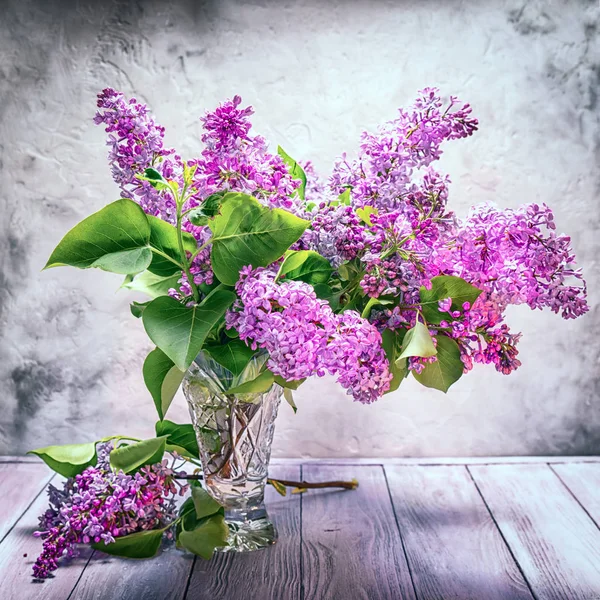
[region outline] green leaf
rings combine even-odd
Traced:
[[[281,148],[281,146],[278,146],[278,153],[288,167],[288,170],[292,178],[302,181],[296,191],[301,200],[305,200],[305,192],[307,180],[306,175],[302,167]]]
[[[178,287],[178,281],[182,276],[180,271],[172,275],[165,277],[155,274],[149,271],[144,271],[133,278],[128,277],[121,287],[134,291],[142,292],[153,298],[168,294],[169,289]]]
[[[331,276],[333,269],[331,265],[327,259],[316,252],[303,250],[291,253],[289,257],[291,263],[286,267],[287,258],[282,266],[281,275],[285,275],[287,280],[299,280],[313,285],[326,283]]]
[[[213,235],[212,240],[211,260],[214,273],[219,280],[228,285],[233,285],[237,282],[241,268],[248,265],[255,267],[268,265],[282,256],[287,249],[298,240],[308,225],[308,222],[282,209],[271,209],[264,207],[253,197],[239,193],[229,193],[224,197],[220,215],[208,222]]]
[[[187,216],[189,221],[196,226],[203,226],[207,224],[209,220],[219,214],[222,202],[226,192],[218,192],[209,196],[203,201],[201,205],[189,212]]]
[[[107,544],[100,542],[91,544],[92,548],[107,554],[126,558],[139,559],[145,559],[150,558],[156,555],[160,547],[163,534],[168,527],[155,530],[141,531],[124,536],[115,538],[114,542]]]
[[[281,277],[290,271],[299,267],[307,260],[308,256],[308,251],[295,251],[289,250],[285,253],[285,257],[280,267],[277,274],[277,278]]]
[[[191,165],[187,162],[184,162],[183,168],[184,178],[184,184],[191,185],[193,181],[193,178],[197,169],[197,164]]]
[[[292,408],[295,414],[297,411],[297,407],[294,401],[293,394],[292,390],[286,387],[284,387],[283,392],[284,397],[287,402]]]
[[[153,254],[151,263],[148,267],[148,270],[158,276],[167,277],[178,273],[180,278],[183,267],[179,250],[177,235],[177,229],[169,223],[157,217],[147,215],[148,221],[150,225],[150,234],[149,243],[152,249]],[[186,232],[182,232],[184,249],[191,253],[195,252],[197,248],[197,243],[194,237],[190,234]]]
[[[130,304],[130,311],[133,316],[137,318],[141,318],[142,315],[144,310],[149,303],[150,302],[141,303],[134,301]]]
[[[158,348],[156,349],[150,352],[145,361],[143,367],[143,377],[147,388],[152,396],[160,419],[164,419],[170,405],[186,373],[177,368],[171,359]]]
[[[268,484],[272,485],[275,490],[282,496],[286,496],[287,492],[286,486],[279,481],[278,480],[268,479],[267,482]]]
[[[355,209],[357,215],[366,225],[371,226],[373,225],[371,218],[372,215],[378,215],[378,210],[372,206],[363,206],[365,207]]]
[[[272,372],[268,370],[265,370],[254,379],[234,387],[227,390],[227,394],[253,394],[266,392],[271,388],[274,382],[274,376]]]
[[[390,372],[393,376],[388,393],[395,391],[397,389],[408,374],[406,359],[398,360],[399,351],[402,344],[402,337],[405,333],[401,330],[397,331],[386,329],[382,332],[382,346],[386,354],[388,360]]]
[[[413,371],[413,375],[422,385],[440,390],[445,393],[453,383],[455,383],[462,375],[464,371],[464,366],[460,358],[460,350],[455,340],[447,336],[441,334],[437,336],[437,361],[426,365],[420,375]]]
[[[124,274],[137,273],[146,269],[152,259],[152,254],[148,246],[150,235],[150,226],[144,212],[134,201],[127,199],[119,199],[83,220],[66,234],[50,256],[45,268],[67,265],[83,269],[93,267],[97,267],[107,271]]]
[[[469,302],[472,306],[482,291],[459,277],[453,276],[438,276],[431,279],[432,288],[428,291],[423,285],[420,289],[420,301],[424,318],[430,323],[439,324],[441,320],[449,319],[449,314],[440,312],[438,306],[438,301],[443,299],[452,298],[452,303],[451,310],[454,311],[458,310],[462,311],[462,303]]]
[[[274,382],[284,388],[292,390],[297,390],[301,384],[306,380],[304,379],[296,380],[292,380],[288,381],[278,375],[274,375]]]
[[[340,204],[347,205],[347,206],[351,204],[351,188],[347,188],[338,196],[337,201]]]
[[[156,438],[152,438],[129,445],[116,448],[110,454],[110,464],[113,469],[122,471],[128,473],[142,466],[155,464],[162,461],[166,445],[166,436]]]
[[[155,425],[155,429],[157,437],[166,436],[167,450],[175,450],[180,454],[197,458],[199,457],[199,449],[194,427],[190,424],[177,424],[168,420],[160,420]],[[181,452],[182,449],[186,452]]]
[[[33,454],[38,456],[54,471],[65,477],[73,477],[82,472],[89,466],[96,464],[96,441],[91,443],[63,445],[61,446],[50,446],[29,451],[28,454]]]
[[[198,305],[191,307],[184,306],[173,298],[166,296],[159,297],[152,301],[144,311],[142,318],[144,326],[151,340],[170,358],[181,371],[186,371],[200,351],[208,334],[212,328],[223,316],[236,297],[233,292],[222,289],[216,289]]]
[[[246,343],[238,339],[233,339],[225,344],[213,345],[206,345],[204,349],[215,361],[236,376],[240,375],[257,351],[251,349]]]
[[[196,519],[199,520],[212,515],[220,511],[222,507],[217,501],[213,499],[205,489],[199,486],[193,486],[191,489],[191,495],[193,502],[195,511]]]
[[[202,521],[197,527],[190,531],[182,529],[178,538],[178,543],[186,549],[195,554],[207,560],[211,558],[215,548],[225,546],[229,535],[229,529],[222,515],[216,514]]]
[[[428,329],[423,323],[417,321],[414,327],[408,330],[405,335],[401,353],[398,358],[402,359],[410,357],[428,357],[435,356],[437,352]]]

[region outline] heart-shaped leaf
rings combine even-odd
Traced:
[[[178,369],[170,358],[163,353],[159,348],[157,348],[150,352],[145,361],[143,367],[143,373],[144,381],[153,398],[159,417],[162,420],[166,414],[177,391],[186,373]]]
[[[407,331],[405,335],[402,347],[402,351],[397,359],[402,359],[410,357],[428,357],[435,356],[437,352],[428,329],[423,323],[416,321],[415,326]]]
[[[168,420],[163,420],[156,423],[155,428],[157,437],[167,436],[167,450],[174,448],[178,453],[183,454],[180,450],[184,450],[187,456],[199,458],[199,449],[194,427],[190,424],[177,424]]]
[[[216,289],[198,305],[190,307],[184,306],[172,297],[164,296],[155,299],[145,309],[142,316],[143,324],[150,338],[174,363],[182,371],[186,371],[200,351],[208,334],[212,328],[223,316],[236,297],[233,292],[222,289]]]
[[[212,358],[226,369],[230,371],[233,375],[238,376],[242,373],[257,351],[251,349],[246,343],[238,339],[233,339],[225,344],[216,344],[206,345],[204,349]]]
[[[153,254],[151,263],[148,267],[148,270],[156,275],[163,277],[167,277],[174,274],[180,274],[184,267],[181,261],[176,228],[168,222],[153,216],[147,214],[147,218],[150,225],[150,234],[149,243],[152,249]],[[193,253],[197,248],[197,243],[194,237],[190,234],[186,232],[182,232],[184,250]]]
[[[220,214],[208,223],[213,234],[212,239],[211,261],[214,273],[220,281],[228,285],[233,285],[237,282],[241,268],[248,265],[255,267],[266,266],[281,257],[290,246],[298,240],[308,225],[307,221],[281,209],[270,209],[262,206],[254,197],[239,193],[229,193],[224,196]]]
[[[227,390],[227,394],[254,394],[266,392],[271,388],[274,382],[274,376],[272,372],[268,370],[262,372],[254,379]]]
[[[292,178],[300,180],[300,185],[297,189],[296,192],[301,200],[305,200],[305,191],[307,180],[305,172],[300,165],[279,146],[278,147],[278,153],[288,167],[288,170]]]
[[[356,209],[355,211],[358,217],[368,226],[372,226],[373,224],[371,219],[372,215],[378,215],[378,210],[374,207],[369,205]]]
[[[299,280],[313,285],[326,283],[330,279],[333,269],[331,265],[327,259],[316,252],[312,251],[295,251],[289,253],[281,267],[279,275],[284,276],[288,280]]]
[[[450,318],[448,314],[439,311],[438,302],[448,298],[452,298],[451,311],[463,310],[462,306],[464,302],[469,302],[472,306],[482,292],[482,291],[459,277],[453,276],[438,276],[431,279],[431,290],[427,290],[423,285],[420,289],[420,302],[424,318],[430,323],[439,324],[441,320]]]
[[[212,557],[215,548],[225,546],[229,535],[229,529],[222,515],[216,514],[203,520],[200,524],[190,531],[183,529],[179,532],[178,541],[179,545],[193,553],[207,560]]]
[[[437,336],[437,361],[426,365],[420,375],[413,371],[413,375],[423,386],[434,388],[444,392],[461,377],[464,371],[464,366],[460,357],[460,350],[456,341],[449,337],[441,334]]]
[[[114,542],[107,544],[100,542],[91,544],[92,548],[107,554],[126,558],[139,559],[146,559],[155,556],[159,550],[163,535],[167,528],[154,530],[142,531],[115,538]]]
[[[137,273],[146,269],[152,259],[152,253],[148,246],[150,237],[150,227],[146,215],[138,204],[128,199],[119,199],[83,220],[68,232],[54,250],[44,268],[68,265],[79,268],[97,267],[107,271],[124,274]]]
[[[382,333],[382,346],[386,354],[388,360],[390,372],[393,376],[389,390],[385,393],[389,393],[397,390],[402,382],[408,374],[406,360],[400,361],[398,359],[402,343],[405,330],[393,330],[385,329]]]
[[[217,513],[223,508],[215,499],[213,499],[205,489],[199,486],[193,486],[191,489],[191,495],[194,505],[196,519],[199,520]]]
[[[155,464],[162,461],[166,445],[166,436],[152,438],[129,445],[116,448],[110,454],[110,463],[112,468],[116,470],[121,470],[126,474],[142,466]]]
[[[51,446],[29,451],[28,454],[33,454],[38,456],[54,471],[65,477],[73,477],[82,472],[89,466],[96,464],[96,442],[64,445],[60,446]]]
[[[187,216],[189,221],[196,226],[203,226],[207,224],[209,220],[219,214],[222,202],[225,192],[219,192],[209,196],[196,208],[192,209]]]
[[[181,277],[181,272],[176,272],[175,274],[165,277],[153,273],[147,270],[134,277],[128,276],[121,287],[134,291],[145,293],[150,297],[154,298],[168,294],[169,289],[178,287],[178,281]]]

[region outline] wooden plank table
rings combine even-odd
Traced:
[[[353,599],[468,600],[532,599],[600,600],[600,457],[436,459],[275,460],[270,469],[271,477],[315,481],[358,478],[360,485],[356,491],[312,490],[300,495],[279,496],[269,485],[267,496],[270,514],[280,532],[280,541],[268,550],[241,555],[221,554],[208,562],[168,547],[154,560],[136,561],[119,559],[85,549],[79,557],[60,567],[54,578],[41,583],[31,579],[31,567],[42,543],[31,535],[46,504],[45,489],[53,475],[38,459],[0,457],[0,600],[194,600],[199,599],[292,600]]]

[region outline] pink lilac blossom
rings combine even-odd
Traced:
[[[144,175],[145,170],[150,167],[155,168],[167,179],[174,179],[180,177],[182,166],[181,159],[173,149],[164,148],[164,128],[156,123],[150,114],[146,105],[138,102],[135,98],[127,100],[123,94],[107,87],[98,96],[98,109],[93,123],[106,125],[105,130],[108,134],[107,144],[110,148],[109,157],[113,178],[120,188],[123,197],[135,199],[147,213],[173,223],[175,219],[175,204],[170,194],[157,191],[148,181],[140,181],[135,175]]]
[[[371,205],[379,209],[395,209],[410,188],[414,171],[427,166],[441,156],[441,145],[444,141],[470,136],[477,129],[478,121],[471,116],[471,108],[467,103],[459,107],[457,98],[451,97],[445,109],[436,88],[427,88],[422,90],[414,105],[407,111],[400,109],[398,117],[384,126],[375,134],[363,133],[358,158],[350,162],[345,154],[337,161],[329,184],[340,194],[345,187],[351,187],[353,201],[356,206]]]
[[[554,214],[547,205],[528,204],[516,209],[502,209],[488,204],[474,207],[466,220],[459,228],[456,242],[452,249],[454,261],[453,272],[483,290],[502,307],[512,304],[527,304],[533,309],[546,307],[566,319],[578,317],[588,311],[586,299],[586,287],[580,270],[574,268],[575,258],[568,236],[555,234]]]
[[[254,112],[252,107],[239,108],[242,101],[239,95],[231,100],[227,101],[201,119],[204,129],[201,139],[206,146],[201,158],[191,162],[197,166],[194,183],[197,192],[190,201],[189,207],[197,206],[202,199],[217,191],[229,190],[243,192],[253,195],[267,206],[278,207],[303,214],[305,212],[295,192],[301,181],[292,178],[282,157],[268,153],[267,142],[259,135],[250,135],[251,124],[249,118]]]
[[[296,380],[315,375],[322,376],[327,373],[337,376],[338,380],[356,400],[367,404],[378,398],[389,388],[390,380],[389,366],[381,345],[381,335],[373,325],[352,310],[336,316],[326,301],[317,298],[312,286],[298,281],[276,282],[276,274],[265,269],[246,267],[240,272],[240,279],[236,287],[239,297],[234,309],[226,314],[227,328],[236,328],[241,339],[254,349],[261,348],[269,351],[268,369],[287,380]]]
[[[51,484],[48,489],[50,506],[40,518],[40,529],[33,534],[43,540],[43,548],[33,567],[33,575],[37,578],[46,578],[59,566],[58,561],[63,555],[74,556],[77,550],[76,545],[80,543],[112,543],[117,538],[131,533],[163,527],[176,518],[175,495],[184,493],[186,486],[176,487],[173,478],[174,473],[167,465],[167,461],[143,468],[131,475],[112,471],[108,461],[112,442],[98,444],[98,461],[96,467],[89,467],[80,474],[68,479],[60,490]]]

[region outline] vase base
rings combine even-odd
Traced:
[[[265,510],[253,511],[252,518],[247,517],[251,515],[245,514],[246,518],[240,518],[239,514],[229,514],[226,510],[225,519],[230,531],[227,541],[227,545],[215,549],[216,552],[250,552],[262,549],[270,546],[276,543],[278,537],[277,530],[274,525],[269,519]]]

